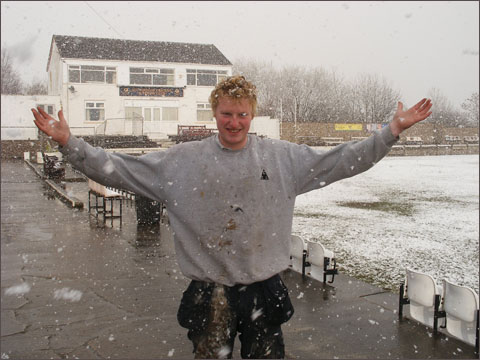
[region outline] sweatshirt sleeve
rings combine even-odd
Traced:
[[[292,157],[295,176],[296,194],[299,195],[312,190],[326,186],[336,181],[359,174],[367,170],[373,166],[387,154],[398,139],[392,133],[389,126],[388,126],[379,131],[375,131],[373,135],[361,141],[352,141],[339,145],[328,151],[324,152],[320,152],[312,148],[305,145],[296,146]]]
[[[126,154],[116,153],[109,153],[101,148],[94,147],[84,141],[84,140],[71,135],[68,142],[65,146],[60,148],[61,153],[66,156],[67,160],[75,168],[83,173],[89,178],[103,185],[131,191],[137,194],[147,197],[151,199],[160,201],[164,199],[163,189],[162,168],[165,156],[167,151],[156,152],[140,156],[134,156]]]

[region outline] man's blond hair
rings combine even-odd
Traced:
[[[215,88],[210,95],[209,100],[212,110],[214,113],[218,105],[218,102],[221,97],[225,97],[237,100],[245,99],[249,101],[252,106],[252,116],[256,115],[257,100],[256,87],[255,85],[245,79],[245,76],[234,76],[228,77],[217,84]]]

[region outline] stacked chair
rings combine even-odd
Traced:
[[[449,334],[468,343],[476,346],[477,354],[479,347],[479,297],[471,288],[454,284],[445,279],[443,281],[443,306],[446,316],[446,329]]]
[[[305,241],[300,237],[295,235],[291,235],[290,261],[290,268],[295,271],[300,273],[304,276],[308,276],[325,283],[327,282],[327,276],[331,276],[329,283],[333,283],[335,275],[339,273],[336,267],[336,262],[334,253],[326,248],[319,242]]]
[[[403,315],[403,307],[409,305],[409,317],[418,322],[432,328],[435,335],[438,331],[438,322],[442,320],[443,324],[440,328],[445,329],[448,334],[462,341],[474,346],[477,354],[479,351],[479,298],[475,291],[468,287],[455,284],[445,279],[442,282],[443,286],[438,284],[431,275],[410,269],[406,269],[406,275],[404,283],[400,284],[399,307],[399,318],[402,319]]]
[[[305,275],[305,271],[307,264],[307,254],[306,245],[302,238],[295,235],[291,235],[290,248],[290,268],[295,271]]]

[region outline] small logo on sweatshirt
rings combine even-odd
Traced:
[[[263,169],[261,177],[261,180],[269,180],[269,178],[265,170],[266,169]]]

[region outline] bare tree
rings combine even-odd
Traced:
[[[454,107],[447,97],[443,93],[440,89],[436,88],[431,88],[428,93],[428,95],[431,99],[434,105],[434,109],[431,116],[425,121],[448,127],[456,127],[462,124],[462,117],[460,113]]]
[[[326,84],[327,80],[327,73],[322,69],[318,68],[310,70],[297,66],[286,66],[279,70],[275,69],[272,64],[251,60],[240,59],[234,62],[234,72],[243,75],[256,84],[259,96],[258,101],[258,111],[259,115],[266,115],[278,118],[284,121],[312,122],[325,120],[330,117],[326,115],[326,106],[329,88]]]
[[[268,115],[289,122],[370,122],[381,123],[387,121],[394,111],[401,95],[390,87],[385,79],[380,80],[376,75],[365,75],[352,84],[347,83],[333,71],[327,71],[321,67],[309,68],[297,66],[286,66],[278,71],[270,64],[253,60],[236,60],[234,64],[234,72],[245,76],[256,84],[259,91],[258,108],[259,115]]]
[[[258,94],[257,114],[261,116],[265,116],[278,117],[280,113],[280,95],[282,90],[278,81],[278,74],[271,63],[261,62],[249,59],[239,59],[234,62],[233,73],[236,74],[245,76],[248,80],[253,82],[257,86]]]
[[[400,98],[400,94],[397,90],[392,89],[385,78],[380,79],[376,74],[360,74],[353,82],[349,93],[350,97],[350,106],[351,116],[356,122],[373,123],[380,123],[387,122],[394,112],[396,108],[397,103]]]
[[[345,89],[343,81],[335,72],[329,72],[320,67],[309,69],[303,68],[296,66],[290,66],[282,69],[280,73],[279,81],[283,90],[281,93],[282,106],[285,121],[310,122],[334,122],[344,118],[343,109],[343,100]]]
[[[345,106],[346,115],[344,119],[345,122],[357,122],[360,117],[360,111],[361,105],[359,96],[360,92],[360,87],[358,82],[353,82],[346,87],[344,102]]]
[[[471,126],[479,126],[479,93],[473,93],[470,98],[466,99],[461,105],[462,109],[465,111],[466,125]]]
[[[280,72],[280,81],[282,85],[282,92],[279,94],[282,101],[283,119],[285,121],[297,122],[295,121],[305,120],[305,115],[301,110],[309,101],[309,94],[304,92],[305,87],[302,81],[304,78],[304,70],[297,66],[290,67],[284,67]]]
[[[321,82],[322,86],[323,102],[324,106],[323,110],[324,114],[324,121],[329,122],[349,122],[348,109],[348,105],[346,102],[349,90],[348,85],[343,78],[339,76],[334,70],[329,72],[323,71],[323,82]]]
[[[44,81],[36,79],[34,79],[31,83],[25,86],[25,91],[23,92],[27,95],[44,95],[48,94],[47,83]]]
[[[1,51],[1,62],[2,60],[1,69],[1,94],[21,94],[23,86],[20,76],[13,66],[12,59],[7,50],[2,48]]]

